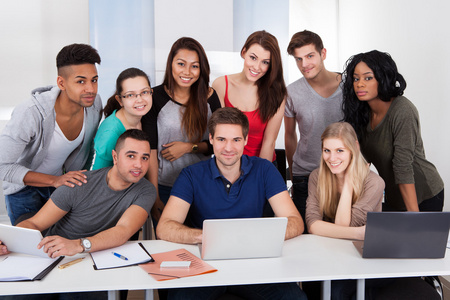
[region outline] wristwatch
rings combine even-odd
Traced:
[[[197,144],[193,144],[192,149],[192,153],[197,153],[198,151],[198,145]]]
[[[81,238],[81,245],[83,248],[84,249],[82,253],[85,253],[90,251],[91,249],[92,244],[91,244],[90,240],[89,240],[86,238]]]

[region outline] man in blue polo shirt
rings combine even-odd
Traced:
[[[161,239],[177,243],[196,244],[202,242],[202,224],[204,219],[242,218],[262,217],[265,202],[267,198],[277,217],[288,217],[288,222],[285,239],[289,239],[299,235],[303,232],[303,221],[288,193],[284,182],[280,174],[274,166],[266,160],[256,157],[249,157],[243,154],[249,128],[247,117],[239,110],[235,108],[222,108],[213,113],[208,123],[209,138],[214,150],[214,157],[209,160],[198,163],[183,169],[173,187],[167,204],[164,210],[157,228],[157,236]],[[307,299],[302,290],[294,283],[283,283],[281,284],[268,284],[239,286],[174,289],[169,291],[169,299],[203,299],[207,296],[218,296],[225,293],[231,293],[246,298],[250,293],[254,299]],[[190,218],[193,228],[183,225],[190,209]]]

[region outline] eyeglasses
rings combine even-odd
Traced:
[[[134,93],[130,93],[125,95],[121,95],[119,96],[123,99],[137,99],[138,95],[139,96],[142,98],[148,98],[152,95],[152,91],[150,90],[146,90],[136,94]]]

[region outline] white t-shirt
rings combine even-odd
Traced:
[[[68,140],[60,128],[57,122],[55,120],[55,128],[52,139],[50,143],[47,156],[45,158],[38,168],[34,171],[41,173],[57,176],[63,175],[63,166],[67,158],[82,142],[84,137],[85,129],[86,112],[84,109],[84,119],[82,129],[80,133],[77,138],[71,141]]]

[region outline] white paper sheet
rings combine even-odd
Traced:
[[[90,253],[93,260],[97,269],[101,269],[114,268],[135,265],[148,262],[152,260],[151,256],[143,248],[140,243],[128,243],[121,246],[105,250]],[[114,255],[113,252],[117,253],[129,259],[128,260],[124,260]]]
[[[55,259],[37,257],[29,256],[19,256],[7,255],[4,259],[0,261],[0,281],[11,281],[28,280],[32,280],[55,261]]]

